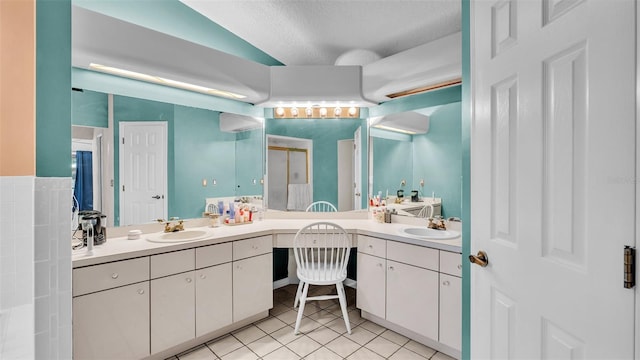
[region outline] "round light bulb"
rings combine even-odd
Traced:
[[[355,116],[357,111],[358,110],[354,107],[350,107],[348,111],[348,114],[351,116]]]
[[[340,117],[342,113],[342,109],[340,107],[336,107],[334,110],[334,116],[336,117]]]
[[[276,109],[276,115],[281,116],[282,116],[286,113],[285,112],[284,108],[280,107],[279,107],[277,108]]]
[[[313,114],[313,109],[311,107],[307,107],[305,110],[306,115],[307,117],[311,117]]]
[[[293,117],[297,117],[298,115],[298,108],[294,107],[290,109],[291,114]]]
[[[319,112],[321,117],[326,117],[327,113],[327,109],[323,107],[321,108],[320,108]]]

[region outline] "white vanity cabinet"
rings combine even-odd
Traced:
[[[259,237],[233,242],[233,321],[236,322],[268,310],[273,307],[273,283],[272,268],[273,264],[272,249],[272,235]]]
[[[358,280],[356,291],[357,293],[356,300],[356,306],[361,309],[374,315],[381,318],[385,318],[386,310],[386,240],[360,235],[359,234],[358,239],[357,268]]]
[[[272,283],[272,235],[267,235],[202,246],[195,245],[188,249],[150,255],[132,259],[79,267],[73,270],[73,337],[74,359],[137,359],[162,356],[164,352],[185,350],[193,346],[193,342],[217,336],[268,315],[268,310],[273,306]]]
[[[151,323],[151,354],[156,353],[195,338],[195,249],[179,251],[151,256],[151,277],[150,286],[151,296],[150,301]]]
[[[233,323],[232,312],[233,307],[232,288],[232,242],[201,247],[196,249],[196,285],[195,290],[196,338],[229,325]]]
[[[363,235],[358,235],[358,251],[357,266],[358,278],[356,304],[363,312],[363,317],[370,319],[434,348],[443,345],[439,350],[459,356],[461,333],[461,254]]]
[[[434,340],[438,340],[438,273],[433,271],[393,261],[387,260],[387,306],[386,319],[402,327]]]
[[[440,304],[439,315],[440,319],[439,336],[439,341],[444,344],[458,350],[461,350],[462,310],[462,258],[461,254],[452,252],[440,251],[440,295]]]
[[[73,359],[94,359],[98,358],[121,359],[140,359],[150,355],[149,341],[150,339],[149,322],[149,261],[147,257],[109,263],[73,270]]]

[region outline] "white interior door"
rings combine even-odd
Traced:
[[[635,4],[633,0],[589,1],[500,0],[471,2],[472,123],[471,128],[471,254],[485,250],[490,261],[487,267],[471,265],[471,359],[579,359],[634,359],[634,289],[623,289],[623,245],[635,245],[635,84]]]
[[[345,140],[340,140],[337,142],[338,150],[338,197],[337,211],[346,211],[353,210],[354,200],[354,173],[355,173],[353,164],[354,156],[354,141],[350,139]]]
[[[353,152],[354,189],[353,193],[354,205],[353,209],[356,210],[362,209],[362,167],[361,131],[362,127],[358,127],[354,133],[354,154]]]
[[[166,122],[120,122],[120,172],[119,176],[120,182],[120,225],[148,223],[156,219],[167,219],[167,126]]]

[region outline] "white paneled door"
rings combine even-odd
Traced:
[[[120,182],[119,190],[120,196],[120,225],[149,223],[155,219],[167,219],[167,122],[158,122],[146,121],[144,122],[120,122],[120,172],[119,176]]]
[[[623,246],[635,244],[635,51],[636,3],[632,0],[527,0],[471,1],[471,65],[472,113],[471,136],[471,254],[485,250],[490,261],[486,268],[471,264],[471,359],[629,359],[634,357],[634,289],[623,289]]]

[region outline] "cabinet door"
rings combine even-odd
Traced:
[[[461,350],[461,323],[462,319],[461,290],[461,278],[441,273],[440,276],[440,318],[439,341],[444,344],[458,350]]]
[[[409,265],[387,260],[387,296],[386,319],[405,328],[432,339],[438,341],[438,296],[439,288],[437,272]]]
[[[358,277],[356,302],[356,306],[362,310],[384,319],[385,317],[385,266],[386,260],[381,258],[365,254],[358,252],[357,257],[357,271]]]
[[[196,310],[196,337],[198,337],[219,329],[232,323],[232,263],[228,263],[201,269],[196,271],[196,298],[195,302]]]
[[[273,307],[273,289],[272,266],[272,253],[261,255],[233,262],[233,321],[236,322],[265,311]]]
[[[194,270],[162,278],[151,280],[151,353],[153,354],[192,339],[195,337],[195,293]]]
[[[73,359],[139,359],[149,356],[149,281],[143,282],[73,298]]]

